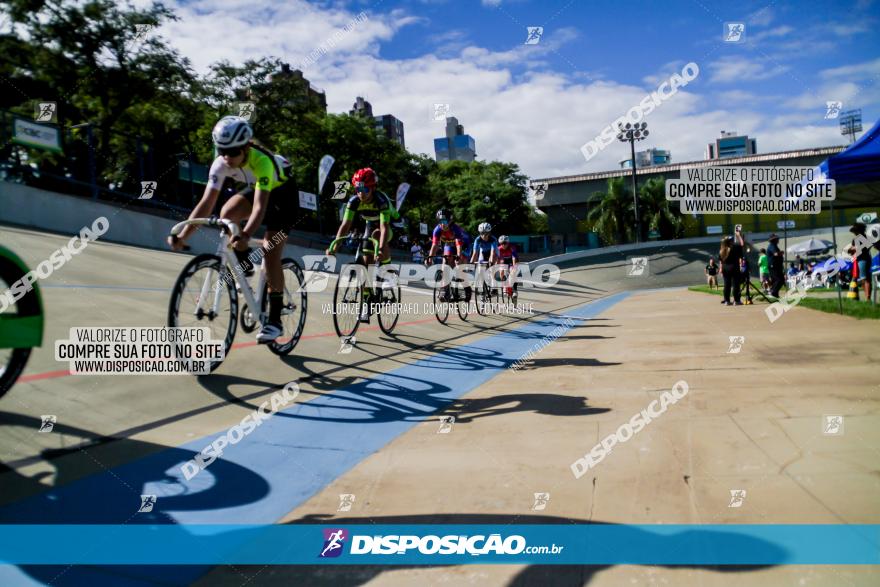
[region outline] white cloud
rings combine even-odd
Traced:
[[[715,61],[708,66],[712,73],[709,82],[725,83],[762,80],[777,76],[787,71],[789,67],[776,63],[772,63],[767,60],[750,60],[744,57],[734,56],[727,56]]]
[[[618,161],[628,156],[627,146],[615,142],[587,163],[579,149],[674,72],[680,72],[683,62],[671,61],[643,79],[645,86],[602,80],[584,71],[557,73],[545,67],[548,62],[559,59],[558,49],[578,34],[573,28],[547,29],[540,44],[524,46],[525,34],[505,51],[493,51],[474,45],[456,31],[432,38],[435,43],[461,43],[464,48],[439,52],[426,45],[422,56],[393,60],[380,58],[380,45],[391,40],[402,28],[420,22],[419,17],[397,9],[389,13],[367,12],[368,19],[337,39],[335,46],[304,71],[308,80],[326,91],[329,112],[347,112],[357,95],[369,99],[376,114],[392,113],[404,122],[408,150],[433,155],[433,138],[443,134],[444,124],[430,120],[432,103],[451,103],[451,112],[474,138],[479,158],[517,162],[526,174],[537,177],[574,174],[618,168]],[[793,115],[803,110],[803,129],[793,120],[779,121],[755,105],[755,94],[747,87],[735,87],[724,102],[708,101],[694,92],[705,91],[706,78],[719,83],[763,80],[786,71],[783,65],[728,56],[708,65],[696,80],[658,107],[647,119],[651,134],[638,148],[657,147],[671,149],[674,162],[701,159],[706,145],[722,129],[735,129],[758,137],[759,151],[840,143],[830,140],[833,127],[820,121],[810,126],[809,118],[816,109],[816,98],[796,97],[790,105]],[[160,32],[204,74],[209,64],[225,58],[239,64],[247,59],[273,55],[295,65],[357,17],[357,10],[311,5],[301,0],[262,5],[258,0],[199,0],[174,7],[182,20],[166,25]],[[823,71],[830,84],[849,74],[847,67],[866,73],[874,70],[873,62]]]

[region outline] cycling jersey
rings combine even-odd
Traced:
[[[343,221],[353,221],[358,214],[367,221],[375,221],[379,220],[381,224],[390,224],[391,220],[399,218],[399,214],[387,195],[380,191],[374,190],[372,200],[368,203],[364,202],[356,195],[352,196],[347,203],[344,213]]]
[[[497,257],[498,253],[497,239],[493,236],[490,236],[489,240],[485,240],[481,237],[477,237],[473,245],[472,254],[477,253],[478,255],[476,259],[477,262],[489,260],[491,252],[495,251]]]
[[[209,171],[208,188],[220,190],[227,178],[232,179],[237,192],[253,189],[266,190],[270,191],[284,184],[288,179],[279,168],[273,155],[269,152],[256,146],[252,145],[248,150],[247,160],[242,167],[232,167],[227,164],[223,157],[217,157],[212,164]]]
[[[512,262],[516,262],[517,258],[516,247],[512,244],[505,245],[498,245],[498,253],[500,258],[500,262],[508,264]]]
[[[441,241],[445,244],[450,244],[456,242],[463,244],[466,238],[466,235],[462,229],[455,223],[448,224],[446,229],[443,229],[442,225],[438,224],[435,228],[432,235],[432,245],[438,245]]]

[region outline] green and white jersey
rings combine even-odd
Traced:
[[[209,171],[208,188],[220,190],[226,179],[231,178],[238,193],[250,189],[258,189],[271,191],[286,182],[288,178],[278,175],[282,173],[277,163],[269,153],[252,145],[248,152],[247,160],[242,167],[236,168],[229,166],[222,157],[217,157],[212,164]]]

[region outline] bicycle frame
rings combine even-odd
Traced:
[[[253,291],[243,272],[230,269],[238,266],[238,261],[233,251],[233,247],[229,238],[225,243],[221,241],[218,245],[217,253],[224,262],[228,272],[238,285],[252,316],[262,318],[264,313],[256,299],[262,299],[264,289],[266,285],[266,276],[265,257],[261,262],[257,288]],[[218,313],[221,297],[221,280],[219,274],[216,280],[212,279],[213,271],[209,271],[204,280],[197,305],[194,312],[196,315],[200,310]],[[171,234],[177,236],[187,225],[206,225],[219,227],[222,234],[227,233],[233,238],[241,232],[239,226],[234,222],[220,218],[199,218],[180,222],[172,228]],[[213,289],[214,295],[210,309],[202,307],[203,301],[210,298],[209,293],[212,288],[212,281],[217,284]]]

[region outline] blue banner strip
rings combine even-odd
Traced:
[[[0,525],[0,562],[25,565],[60,564],[121,565],[226,564],[396,564],[419,565],[454,564],[625,564],[686,565],[880,564],[880,525],[370,525],[295,525]]]

